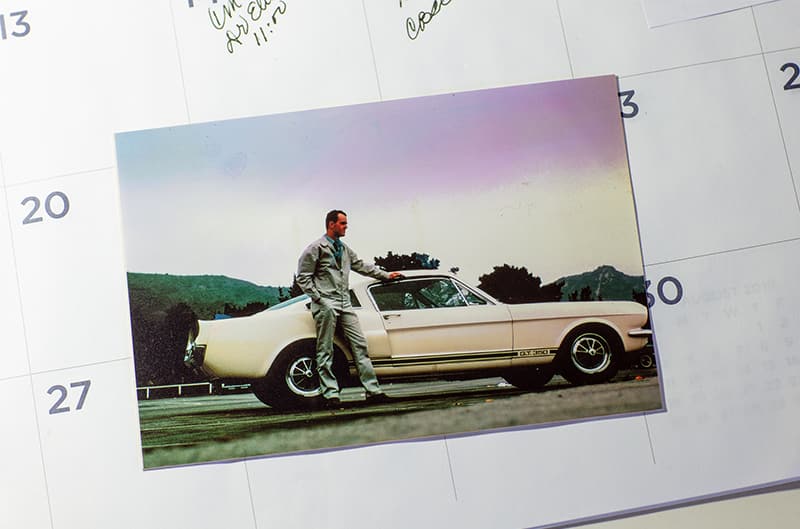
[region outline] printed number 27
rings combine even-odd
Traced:
[[[47,390],[47,393],[51,395],[56,392],[60,392],[60,395],[50,409],[48,414],[57,414],[71,411],[69,406],[61,406],[66,399],[68,394],[67,388],[62,385],[54,385]],[[82,381],[74,382],[70,383],[70,388],[82,387],[82,390],[75,408],[77,410],[82,409],[92,380],[84,380]]]
[[[622,112],[622,118],[632,118],[639,114],[639,108],[638,104],[631,100],[635,94],[635,90],[626,90],[628,91],[619,92],[619,96],[625,98],[622,102],[623,111]],[[630,109],[627,113],[624,109],[627,108],[626,107]]]

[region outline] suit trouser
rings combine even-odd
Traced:
[[[380,393],[381,391],[373,366],[368,356],[367,343],[360,326],[357,316],[351,307],[336,306],[329,301],[324,304],[312,304],[312,313],[316,324],[317,340],[317,351],[316,358],[321,390],[324,398],[339,397],[339,386],[333,371],[333,338],[338,323],[350,347],[357,369],[361,383],[368,393]]]

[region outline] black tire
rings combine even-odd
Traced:
[[[506,372],[503,376],[504,379],[518,388],[526,390],[538,390],[545,386],[552,378],[555,374],[555,367],[551,364],[545,364],[547,365],[522,367]]]
[[[652,353],[642,353],[639,357],[638,364],[640,368],[646,369],[651,368],[655,366],[655,359]]]
[[[262,402],[276,409],[283,410],[310,409],[318,408],[321,404],[322,400],[316,363],[316,340],[310,339],[294,343],[282,351],[265,377],[256,381],[252,385],[253,394]],[[335,347],[333,371],[341,387],[351,383],[347,361],[342,351]]]
[[[561,345],[556,360],[560,373],[570,382],[577,385],[600,383],[610,380],[618,372],[623,355],[623,350],[621,342],[614,331],[607,327],[599,325],[587,325],[580,327],[569,334]]]

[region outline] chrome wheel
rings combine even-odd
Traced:
[[[593,375],[605,371],[610,365],[612,361],[612,351],[607,341],[602,335],[591,332],[586,332],[576,337],[572,343],[570,350],[570,356],[573,366],[582,373],[589,375]]]
[[[639,358],[639,366],[642,368],[650,368],[654,366],[655,362],[653,356],[649,353],[643,353]]]
[[[313,397],[321,394],[318,376],[316,369],[315,360],[307,356],[299,356],[292,361],[288,366],[286,370],[285,381],[287,387],[295,394],[304,397]]]

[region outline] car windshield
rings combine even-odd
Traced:
[[[457,281],[455,283],[459,290],[466,300],[469,305],[483,305],[487,304],[487,300],[480,296],[476,293],[469,289],[465,286]]]
[[[295,297],[268,308],[267,311],[278,310],[289,306],[299,302],[304,301],[309,299],[306,294],[302,294],[302,295]]]

